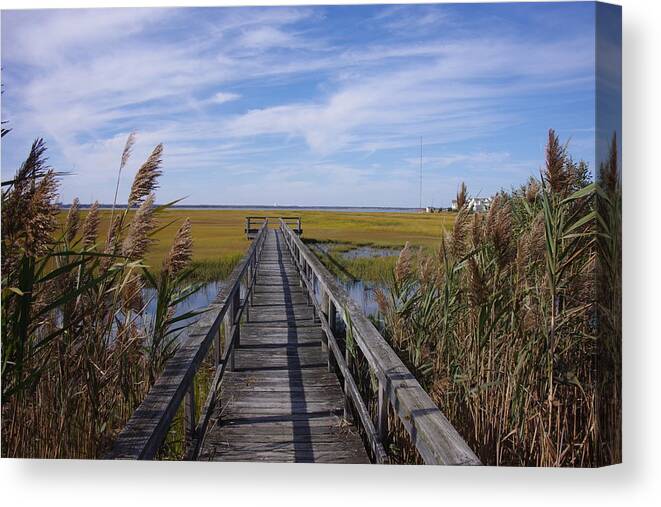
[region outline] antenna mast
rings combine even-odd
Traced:
[[[422,194],[423,174],[423,169],[422,162],[423,154],[422,135],[420,138],[420,171],[419,192],[419,208],[422,209]]]

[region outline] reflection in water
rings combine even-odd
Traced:
[[[366,246],[361,246],[342,253],[342,256],[346,259],[371,258],[376,257],[382,257],[399,256],[401,249]]]
[[[188,312],[204,310],[217,296],[220,290],[224,285],[222,281],[214,281],[206,284],[197,292],[176,306],[175,312],[175,316],[181,315]],[[150,318],[156,313],[157,297],[155,289],[148,288],[143,290],[143,294],[144,300],[148,302],[146,314]],[[199,315],[177,323],[177,327],[186,322],[186,323],[193,322],[199,318]],[[178,341],[183,342],[187,336],[185,329],[180,336]]]
[[[374,295],[374,290],[378,288],[384,288],[384,285],[375,282],[351,281],[340,281],[341,285],[345,288],[354,302],[356,302],[363,311],[364,314],[368,316],[376,316],[378,312],[378,307]]]
[[[349,281],[336,278],[339,284],[346,290],[350,297],[358,306],[362,310],[363,314],[370,318],[377,328],[382,328],[383,320],[379,311],[375,296],[375,290],[379,289],[385,289],[385,285],[374,282],[364,282],[359,280],[353,281]],[[343,309],[337,308],[338,316],[336,323],[338,332],[342,335],[345,331],[344,321],[341,315]],[[320,304],[322,299],[319,285],[315,283],[315,297]]]

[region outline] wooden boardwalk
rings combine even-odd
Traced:
[[[117,438],[107,459],[158,459],[178,413],[183,414],[184,459],[218,461],[309,462],[344,463],[391,463],[387,448],[393,427],[403,428],[421,460],[426,464],[477,465],[481,462],[358,305],[299,237],[302,231],[299,217],[280,217],[278,230],[271,229],[266,217],[247,217],[246,236],[253,240],[242,261],[233,270],[217,297],[188,330],[188,338],[166,363],[160,375]],[[198,372],[204,361],[213,365],[213,375],[200,410],[196,399]],[[359,391],[351,363],[361,356],[370,371],[370,393]],[[353,351],[345,349],[342,328],[352,335]],[[342,416],[349,411],[353,425]],[[251,220],[262,222],[258,229]]]
[[[322,350],[322,327],[316,319],[296,267],[280,230],[268,230],[259,261],[253,299],[248,307],[246,321],[240,325],[239,344],[234,351],[234,369],[225,373],[220,387],[220,402],[216,404],[198,456],[198,460],[234,461],[356,463],[369,463],[368,455],[355,427],[343,420],[344,396],[336,374],[328,371],[328,353]]]

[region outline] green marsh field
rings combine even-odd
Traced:
[[[158,231],[153,237],[153,243],[145,260],[148,265],[158,269],[169,249],[178,225],[187,217],[191,219],[193,239],[193,262],[196,267],[196,276],[199,280],[208,281],[225,278],[247,249],[249,242],[244,236],[245,216],[267,216],[271,218],[271,227],[276,227],[279,216],[301,216],[304,241],[311,243],[331,243],[328,253],[320,256],[326,265],[337,274],[365,280],[378,280],[386,269],[394,265],[395,257],[386,257],[345,259],[340,253],[360,246],[401,249],[407,241],[413,246],[432,248],[437,245],[443,230],[451,228],[456,215],[452,213],[359,212],[295,210],[208,210],[175,208],[162,212],[159,216],[157,229],[172,222],[170,226]],[[99,238],[105,237],[110,217],[110,210],[102,210]],[[66,210],[61,213],[62,222],[66,221]]]

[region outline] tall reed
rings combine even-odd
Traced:
[[[619,175],[615,147],[597,182],[590,182],[586,164],[573,162],[551,129],[546,150],[546,165],[542,175],[517,190],[497,195],[486,215],[469,212],[467,190],[463,184],[456,201],[460,204],[453,229],[443,236],[435,256],[403,250],[392,274],[389,290],[378,294],[379,307],[384,316],[386,336],[458,430],[486,464],[507,465],[568,466],[597,466],[621,460],[620,281],[621,228]]]
[[[2,448],[4,457],[67,458],[94,458],[103,454],[154,381],[164,362],[177,348],[176,338],[185,326],[183,320],[195,314],[175,315],[174,307],[197,289],[187,281],[191,249],[190,223],[186,222],[177,235],[160,283],[154,283],[155,276],[143,260],[155,231],[154,217],[166,207],[154,205],[153,193],[160,173],[162,145],[158,146],[138,171],[131,190],[130,204],[141,206],[132,217],[126,209],[114,217],[107,239],[98,240],[99,206],[96,202],[82,219],[78,199],[73,202],[63,227],[58,231],[57,177],[46,161],[46,146],[38,139],[12,181],[3,182],[2,209]],[[147,284],[154,288],[158,311],[153,317],[148,317],[142,289]],[[134,139],[131,133],[122,157],[120,171],[127,165]]]

